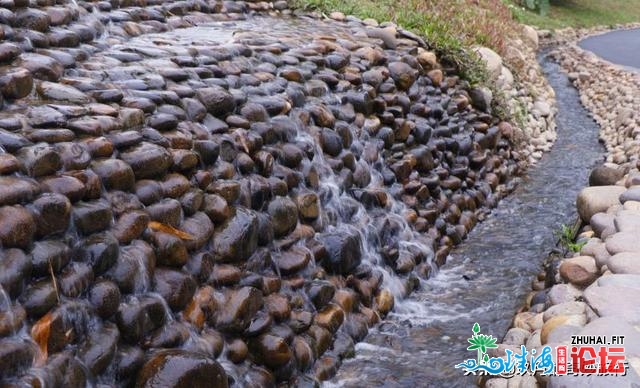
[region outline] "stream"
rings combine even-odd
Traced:
[[[452,387],[475,386],[474,376],[465,376],[454,365],[475,355],[465,349],[473,324],[478,321],[483,333],[502,339],[509,327],[514,314],[523,303],[533,278],[541,268],[542,260],[554,246],[556,239],[554,234],[562,224],[572,222],[575,216],[575,198],[580,189],[587,184],[589,172],[602,158],[604,150],[598,142],[598,127],[580,103],[578,93],[571,85],[559,65],[541,56],[541,66],[556,95],[558,107],[557,124],[558,138],[552,150],[523,176],[515,192],[500,203],[487,219],[473,230],[468,237],[449,257],[446,265],[419,290],[397,305],[396,309],[375,329],[370,332],[365,341],[356,345],[356,357],[344,362],[335,378],[325,386],[352,387],[370,386],[383,387]]]

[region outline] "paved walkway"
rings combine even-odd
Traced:
[[[633,29],[631,30],[624,30],[614,31],[600,35],[590,37],[583,40],[578,43],[581,48],[591,51],[607,61],[628,67],[632,67],[636,70],[640,69],[640,29]]]

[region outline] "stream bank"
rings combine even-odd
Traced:
[[[539,350],[542,345],[554,346],[570,344],[572,336],[603,336],[609,345],[615,336],[624,336],[624,344],[617,352],[624,355],[626,372],[623,376],[602,376],[593,374],[543,377],[537,376],[539,383],[552,387],[592,386],[597,387],[634,387],[640,383],[640,345],[638,290],[640,279],[638,235],[640,231],[640,205],[637,186],[640,181],[638,166],[638,121],[636,112],[639,102],[637,69],[625,67],[628,63],[612,64],[581,47],[589,47],[590,41],[577,41],[577,37],[592,35],[594,30],[577,31],[569,30],[558,34],[553,40],[565,42],[551,54],[560,63],[579,92],[581,102],[600,126],[600,139],[607,149],[607,163],[594,169],[589,178],[589,186],[581,190],[577,197],[576,206],[581,226],[573,249],[577,252],[560,259],[555,269],[540,277],[527,301],[525,311],[516,315],[513,326],[495,353],[501,357],[507,349],[516,350],[522,343]],[[595,43],[633,36],[638,32],[631,30],[606,33],[594,37]],[[614,51],[595,44],[599,54],[606,58],[626,60]],[[486,381],[488,387],[506,387],[513,382],[497,378]],[[528,377],[526,383],[535,387],[537,379]],[[544,289],[544,282],[555,285]]]
[[[356,357],[344,363],[333,382],[336,386],[355,387],[364,385],[393,387],[416,386],[449,386],[463,387],[476,384],[474,379],[453,366],[472,356],[466,349],[473,324],[477,321],[484,332],[501,338],[510,326],[515,311],[522,305],[531,285],[531,279],[541,270],[542,260],[555,245],[557,239],[556,231],[574,215],[574,199],[588,179],[590,171],[603,158],[603,149],[598,143],[598,128],[581,105],[577,91],[573,88],[559,66],[550,58],[543,56],[540,60],[545,75],[555,91],[558,111],[556,118],[558,138],[551,151],[524,175],[513,193],[502,201],[486,220],[475,228],[464,242],[452,252],[451,257],[437,275],[426,282],[424,288],[398,304],[388,318],[361,343],[356,345]]]

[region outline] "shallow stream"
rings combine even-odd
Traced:
[[[465,376],[454,365],[475,355],[466,350],[473,323],[479,322],[482,332],[502,339],[509,327],[514,314],[523,303],[534,277],[541,269],[542,261],[556,243],[555,233],[563,223],[571,223],[575,216],[575,198],[580,189],[587,184],[589,172],[602,157],[604,148],[598,143],[598,127],[580,104],[578,93],[571,85],[559,65],[541,56],[542,68],[556,94],[558,105],[557,126],[558,138],[552,150],[547,154],[522,178],[515,192],[501,202],[488,218],[473,230],[468,237],[452,254],[436,276],[425,282],[422,290],[416,292],[399,304],[391,315],[367,336],[365,341],[356,345],[356,357],[343,363],[337,376],[328,385],[347,387],[459,387],[476,385],[473,376]]]

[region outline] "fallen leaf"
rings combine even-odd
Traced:
[[[53,313],[49,312],[34,324],[31,330],[31,335],[33,339],[39,347],[40,349],[43,360],[41,361],[46,361],[48,354],[48,342],[50,334],[50,327]]]
[[[187,233],[168,225],[154,221],[150,221],[147,226],[154,231],[161,232],[173,235],[183,240],[194,240],[194,237]]]

